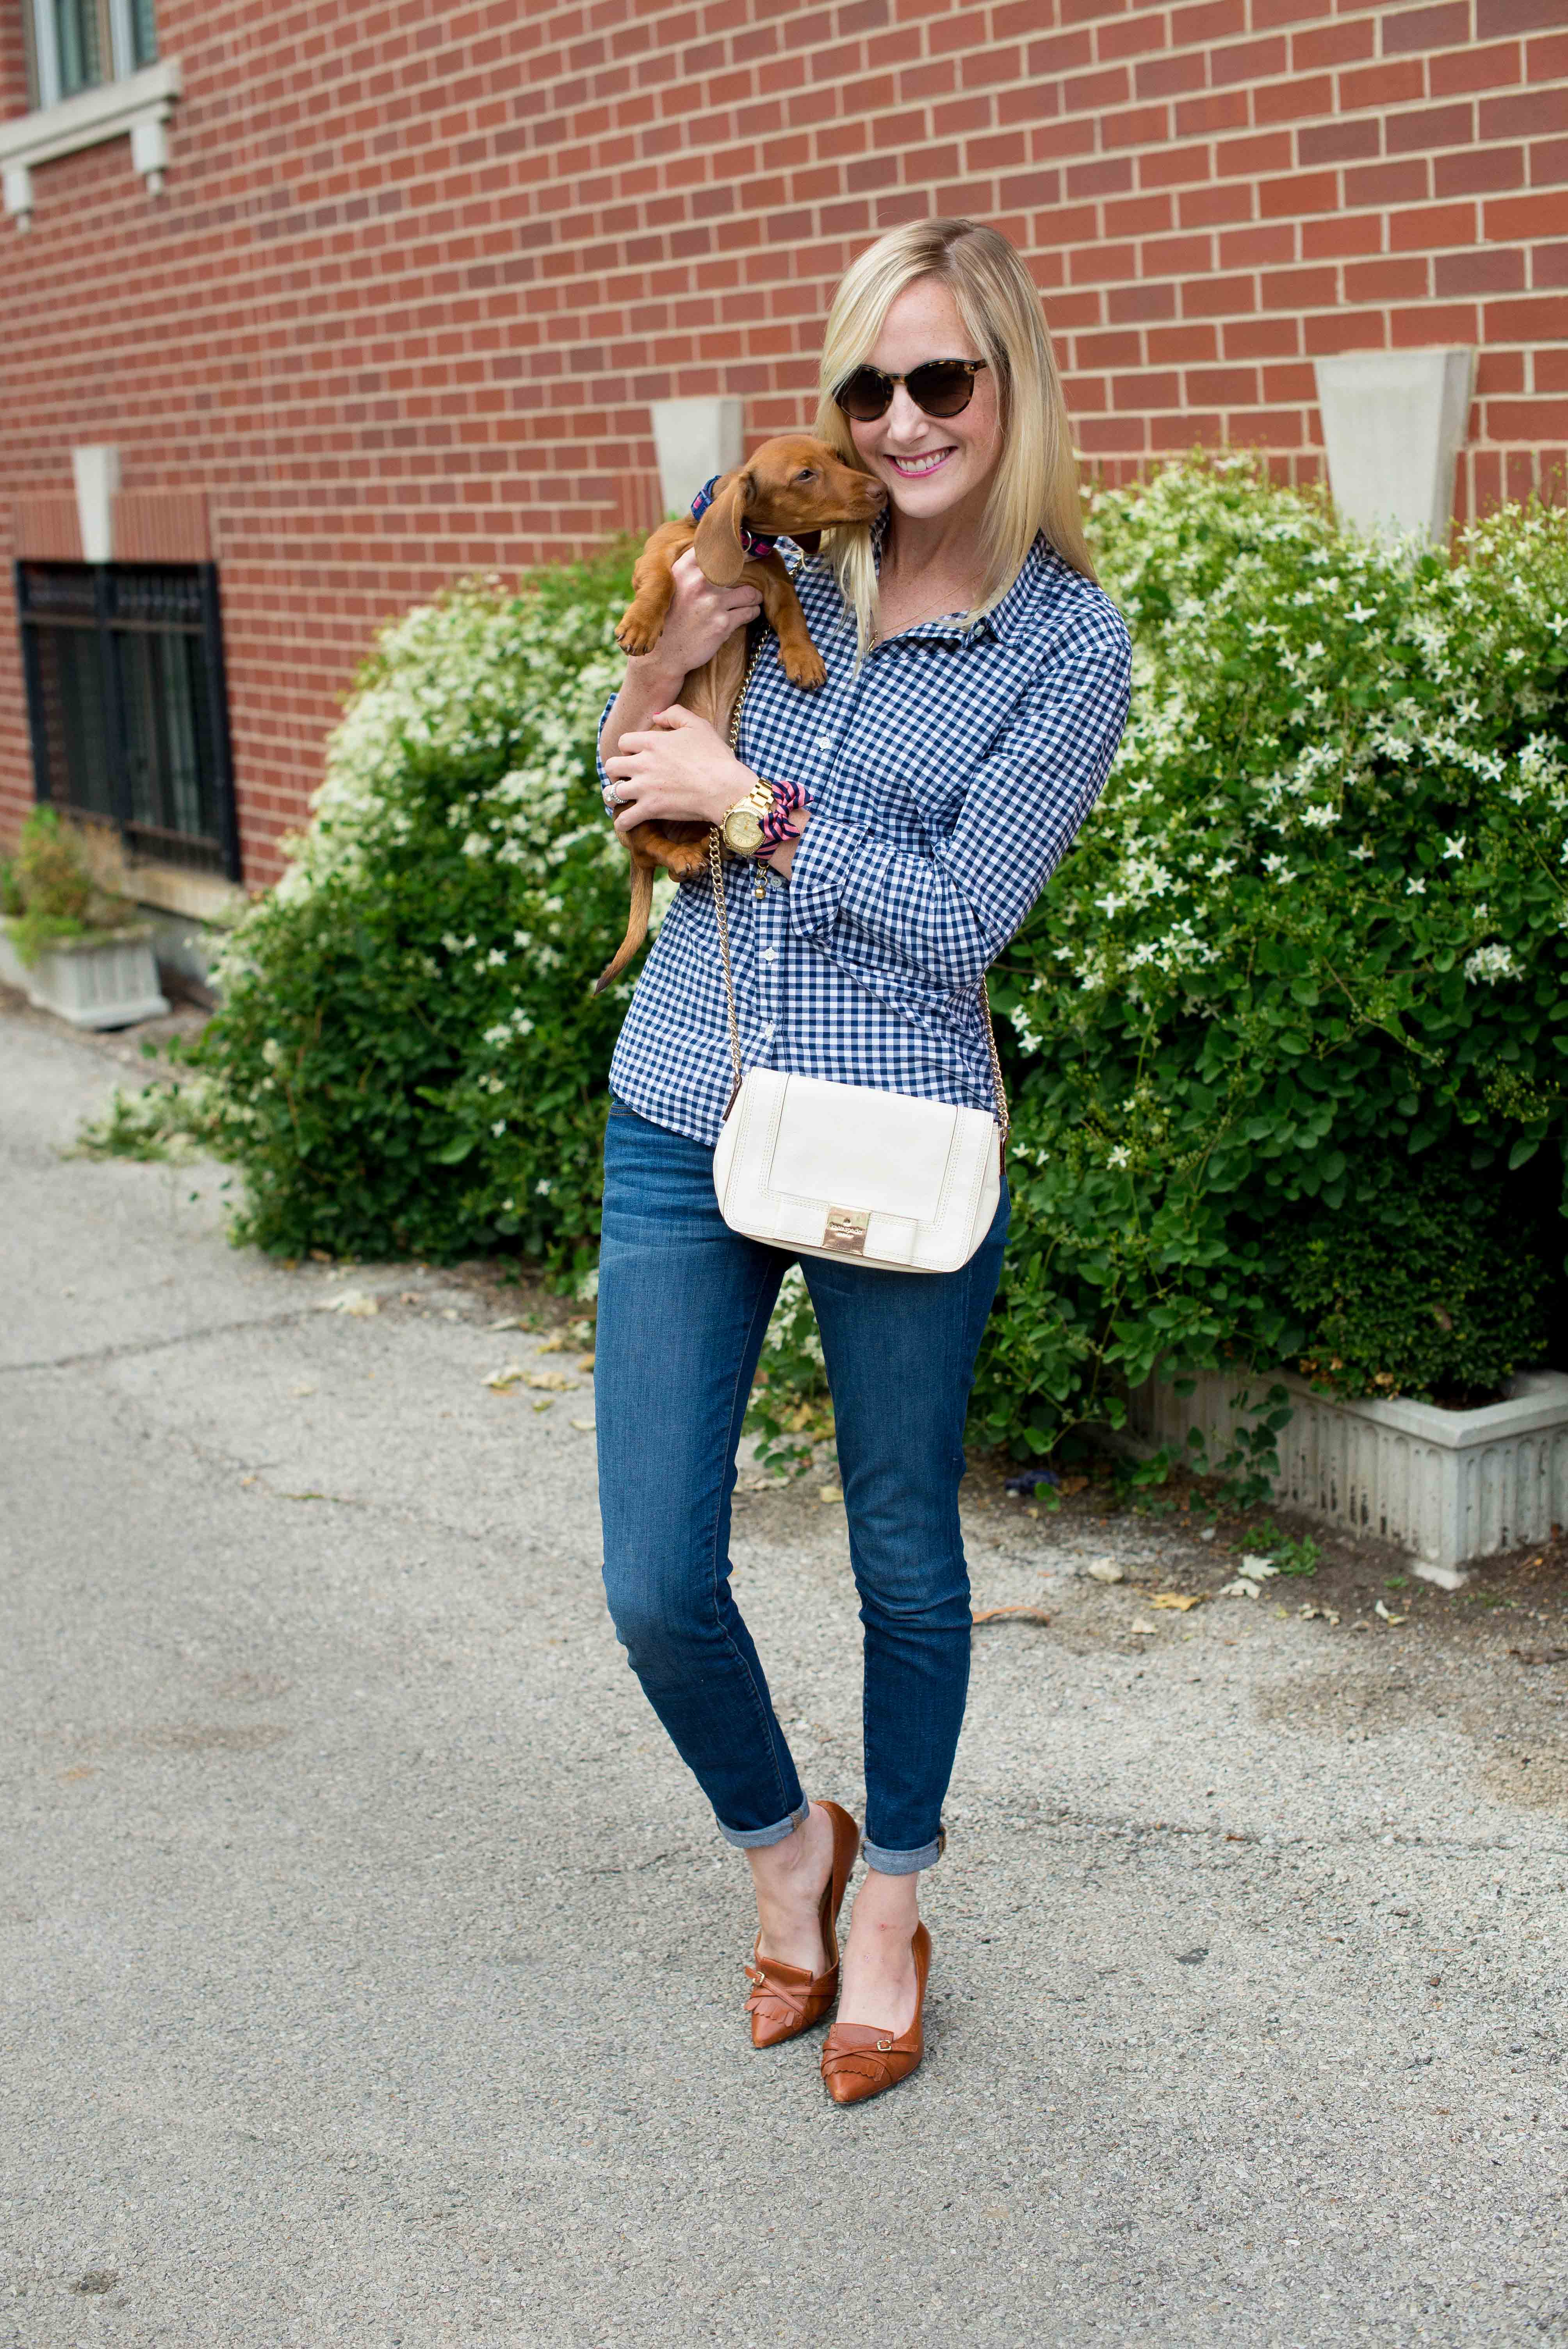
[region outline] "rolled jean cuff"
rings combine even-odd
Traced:
[[[810,1800],[803,1798],[798,1809],[783,1821],[763,1828],[753,1830],[732,1829],[720,1821],[717,1822],[721,1835],[729,1844],[738,1848],[749,1849],[768,1847],[785,1839],[805,1823],[810,1814]]]
[[[916,1849],[906,1851],[887,1850],[874,1845],[868,1839],[862,1839],[861,1856],[869,1868],[891,1875],[904,1875],[922,1871],[934,1865],[946,1847],[946,1829],[939,1826],[937,1838]]]

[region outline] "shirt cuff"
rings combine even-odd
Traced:
[[[861,829],[813,812],[799,838],[789,870],[789,924],[796,936],[813,937],[831,926],[842,906],[851,876],[867,878],[867,864],[880,864],[886,855],[885,844],[875,841]]]

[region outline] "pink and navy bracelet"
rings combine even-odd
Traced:
[[[783,842],[799,837],[799,826],[790,821],[791,816],[809,808],[809,794],[797,783],[770,780],[769,788],[773,794],[773,808],[762,820],[761,838],[754,855],[761,858]]]

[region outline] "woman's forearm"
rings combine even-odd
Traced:
[[[653,655],[628,659],[625,679],[603,722],[599,740],[600,761],[614,755],[622,735],[645,730],[655,714],[676,701],[685,682],[685,672],[672,672],[654,666]]]

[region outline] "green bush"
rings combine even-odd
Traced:
[[[1491,1399],[1511,1371],[1544,1354],[1553,1276],[1536,1234],[1518,1220],[1500,1187],[1477,1183],[1451,1157],[1387,1167],[1388,1178],[1375,1214],[1315,1216],[1303,1226],[1281,1285],[1284,1296],[1308,1333],[1301,1371],[1341,1392],[1423,1395],[1455,1407]]]
[[[594,722],[623,667],[610,631],[630,595],[628,558],[535,574],[509,594],[495,581],[467,581],[388,626],[359,673],[331,745],[312,824],[281,884],[244,915],[214,972],[223,1001],[192,1053],[213,1146],[242,1169],[246,1193],[237,1233],[273,1251],[452,1257],[508,1243],[560,1268],[588,1266],[596,1246],[602,1134],[608,1060],[632,981],[595,1000],[588,988],[625,927],[627,860],[605,824],[593,770]]]
[[[1568,808],[1568,516],[1512,507],[1463,533],[1456,554],[1386,549],[1339,532],[1320,502],[1264,485],[1247,460],[1171,468],[1143,491],[1099,497],[1093,523],[1104,575],[1135,634],[1134,714],[1106,792],[993,985],[1011,1020],[1016,1101],[1014,1244],[977,1381],[976,1418],[987,1437],[1044,1453],[1081,1419],[1120,1414],[1120,1388],[1166,1363],[1310,1361],[1341,1393],[1475,1392],[1540,1355],[1562,1258]],[[1464,1196],[1512,1268],[1495,1312],[1448,1288]]]
[[[83,936],[93,929],[117,926],[132,909],[99,890],[78,838],[50,805],[36,807],[23,823],[15,856],[6,865],[0,885],[0,913],[8,918],[12,940],[23,963],[30,966],[51,942]]]

